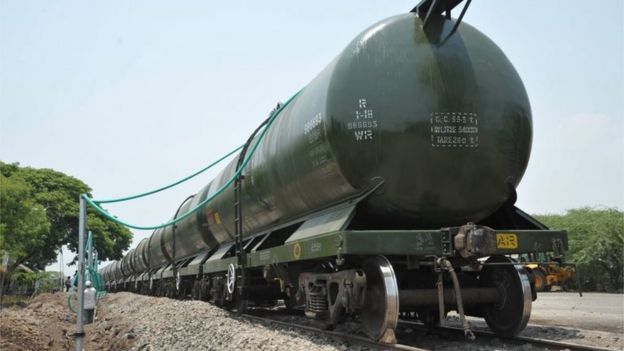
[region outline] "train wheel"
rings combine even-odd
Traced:
[[[227,271],[226,282],[227,293],[231,296],[234,294],[236,286],[236,269],[234,265],[235,264],[230,264]]]
[[[391,264],[385,256],[375,256],[365,261],[363,267],[366,277],[366,286],[364,306],[361,312],[362,328],[365,333],[372,339],[387,343],[396,343],[394,331],[398,323],[399,307],[399,293],[398,286],[395,274]]]
[[[181,296],[181,288],[182,282],[181,275],[179,271],[177,271],[175,277],[175,292],[176,296]]]
[[[486,265],[481,272],[480,281],[480,285],[484,287],[496,287],[500,296],[498,302],[490,304],[483,305],[483,316],[489,328],[499,335],[507,337],[515,336],[526,327],[529,319],[532,305],[532,296],[530,284],[526,271],[519,265]],[[510,259],[504,256],[493,256],[488,259],[486,263],[512,263]]]

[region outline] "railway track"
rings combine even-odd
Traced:
[[[593,351],[613,351],[617,349],[605,348],[561,341],[523,336],[519,336],[506,338],[499,336],[492,332],[481,330],[473,330],[474,335],[478,338],[474,341],[465,341],[462,329],[450,326],[438,327],[431,329],[418,322],[399,320],[399,327],[397,331],[398,344],[386,344],[374,341],[366,337],[347,332],[323,329],[309,324],[302,324],[291,320],[285,321],[274,318],[278,316],[294,316],[281,311],[256,309],[255,311],[242,315],[246,318],[255,321],[277,325],[281,327],[297,329],[303,331],[324,335],[328,337],[375,349],[384,350],[423,351],[432,349],[432,345],[422,345],[422,334],[436,335],[449,344],[449,348],[458,348],[465,344],[478,348],[480,346],[492,345],[492,341],[502,342],[500,348],[523,345],[530,345],[539,349],[548,350]],[[404,331],[409,328],[421,332],[416,339]],[[455,346],[449,343],[456,343]]]
[[[491,341],[496,339],[509,344],[521,345],[528,344],[550,350],[592,351],[617,351],[617,349],[606,348],[579,344],[575,343],[539,338],[525,336],[507,337],[502,337],[492,332],[476,329],[471,330],[477,338],[475,343],[480,343],[486,340]],[[445,336],[449,336],[461,340],[464,336],[463,329],[457,327],[447,326],[442,326],[430,329],[418,322],[399,320],[399,326],[408,326],[413,329],[425,332],[439,333]]]
[[[244,317],[253,320],[265,323],[276,324],[288,328],[293,328],[304,331],[315,333],[319,333],[334,338],[363,346],[367,346],[374,349],[385,350],[419,351],[428,351],[425,349],[408,345],[398,344],[385,344],[374,341],[366,337],[355,335],[345,332],[325,330],[312,326],[282,321],[275,319],[249,314],[245,314]]]

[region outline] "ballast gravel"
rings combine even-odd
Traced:
[[[123,318],[125,324],[132,326],[131,331],[136,338],[131,350],[149,351],[164,350],[310,350],[328,351],[333,350],[368,350],[368,348],[350,344],[323,336],[315,335],[295,329],[279,328],[279,329],[241,317],[205,302],[197,301],[182,301],[144,296],[127,293],[116,293],[101,301],[103,308]],[[112,314],[106,312],[107,318],[114,318]]]

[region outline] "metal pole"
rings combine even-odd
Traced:
[[[5,290],[5,278],[8,273],[9,263],[9,252],[5,250],[6,251],[3,251],[1,271],[0,272],[1,277],[0,278],[0,310],[2,310],[4,294],[5,293],[4,288]]]
[[[88,233],[88,244],[89,244],[87,249],[88,249],[87,253],[88,257],[88,263],[87,267],[90,269],[92,269],[93,265],[93,240],[92,233],[90,230]],[[87,277],[87,280],[90,280],[90,277]]]
[[[60,282],[59,280],[60,286],[60,292],[62,292],[65,290],[64,287],[64,283],[65,279],[63,267],[63,257],[62,244],[59,249],[59,257],[58,262],[59,260],[59,264]]]
[[[77,329],[75,335],[75,341],[76,351],[82,351],[83,349],[84,328],[83,321],[84,299],[84,243],[86,216],[86,203],[81,194],[80,198],[79,225],[78,231],[79,233],[78,254],[79,258],[77,267],[78,287],[78,293],[77,325]]]

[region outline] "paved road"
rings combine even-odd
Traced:
[[[591,330],[596,330],[620,333],[624,334],[624,294],[585,293],[581,298],[578,293],[556,292],[549,293],[539,293],[536,301],[534,301],[531,316],[529,323],[547,325],[552,325],[577,328]]]

